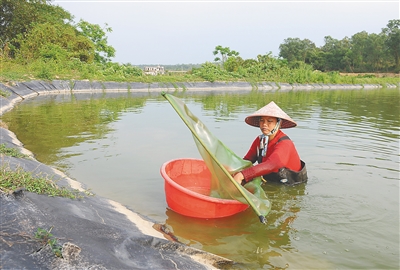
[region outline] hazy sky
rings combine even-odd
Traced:
[[[116,0],[103,1],[54,0],[53,5],[59,5],[75,16],[75,23],[81,19],[103,27],[106,23],[113,29],[112,33],[107,33],[108,43],[116,49],[116,57],[112,59],[113,62],[130,63],[134,65],[145,64],[199,64],[214,60],[213,50],[218,45],[237,51],[243,59],[255,58],[260,54],[266,54],[270,52],[277,57],[279,53],[279,46],[288,38],[308,39],[315,43],[318,47],[324,45],[324,36],[330,36],[339,40],[363,31],[370,33],[380,33],[390,20],[399,19],[400,6],[399,0],[357,1],[299,1],[179,1],[120,1]]]

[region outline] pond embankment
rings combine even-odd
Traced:
[[[195,249],[173,241],[173,235],[159,229],[161,226],[118,203],[99,196],[85,196],[80,199],[73,200],[65,198],[40,195],[20,190],[8,193],[0,192],[1,218],[0,247],[0,268],[5,269],[33,268],[62,269],[80,269],[84,268],[109,269],[216,269],[226,268],[234,262],[224,258]],[[316,89],[378,89],[381,85],[326,85],[314,84],[300,85],[269,83],[252,84],[244,82],[188,83],[131,83],[72,81],[32,81],[17,83],[10,85],[0,84],[0,115],[9,110],[24,100],[41,95],[60,94],[81,94],[93,92],[129,92],[158,93],[162,91],[246,91],[256,90],[263,91],[310,91]],[[1,166],[8,166],[12,169],[21,168],[35,175],[47,176],[61,186],[73,188],[85,192],[85,187],[77,181],[71,179],[61,172],[35,160],[34,155],[27,150],[14,134],[4,127],[0,127],[0,142],[8,147],[17,149],[32,158],[18,158],[1,155]],[[50,246],[34,240],[34,235],[38,228],[49,229],[62,247],[62,257],[54,256]],[[399,88],[399,85],[387,85],[388,88]]]
[[[22,82],[20,83],[16,82],[11,85],[7,85],[0,83],[0,91],[8,93],[7,97],[1,99],[1,103],[0,114],[7,110],[11,109],[15,103],[39,95],[68,93],[75,94],[93,92],[130,92],[128,91],[146,93],[166,91],[232,91],[236,90],[241,91],[249,91],[253,90],[266,91],[308,91],[318,89],[327,90],[350,89],[375,89],[382,88],[382,85],[376,84],[316,84],[294,84],[269,82],[259,83],[237,82],[195,82],[191,83],[187,82],[173,83],[148,83],[126,82],[102,82],[80,81],[65,81],[55,80],[51,82],[39,81]],[[387,84],[386,88],[398,88],[400,85],[400,80],[398,84]]]

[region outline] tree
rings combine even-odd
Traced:
[[[221,65],[224,66],[224,64],[228,57],[234,57],[239,56],[239,53],[233,50],[231,51],[229,47],[223,47],[219,45],[217,46],[216,46],[214,51],[213,52],[214,55],[220,54],[221,58],[219,57],[217,57],[213,60],[216,62],[221,62]]]
[[[101,28],[98,24],[91,24],[83,20],[80,20],[76,27],[79,29],[82,35],[88,38],[94,43],[95,47],[95,61],[101,63],[105,63],[111,61],[111,57],[115,57],[115,49],[107,44],[106,32],[112,32],[112,29],[106,24],[105,29]]]
[[[71,22],[72,18],[72,15],[59,6],[50,5],[51,0],[0,0],[0,22],[0,48],[3,48],[8,42],[12,46],[17,46],[19,45],[12,42],[17,36],[17,35],[26,33],[32,28],[34,24],[49,22],[54,24],[67,22]]]
[[[61,24],[41,23],[43,24],[35,24],[33,28],[26,34],[19,34],[15,40],[19,44],[20,48],[15,53],[15,58],[24,63],[30,62],[40,58],[44,60],[53,59],[51,60],[60,61],[69,60],[73,58],[76,58],[83,62],[93,62],[95,50],[93,43],[87,38],[79,34],[73,26]]]
[[[338,71],[341,70],[345,70],[348,65],[348,59],[345,58],[346,54],[348,54],[350,49],[350,39],[346,37],[344,39],[340,40],[335,39],[330,36],[324,37],[325,43],[321,48],[324,53],[325,59],[325,66],[324,70],[332,71],[334,70]]]
[[[316,47],[315,43],[314,43],[307,39],[300,40],[299,38],[289,38],[284,40],[284,43],[279,46],[280,51],[279,56],[285,59],[289,62],[301,61],[305,63],[310,63],[310,58],[312,54]]]
[[[385,43],[386,47],[395,60],[395,68],[397,72],[400,70],[399,62],[400,52],[400,20],[398,19],[396,20],[390,20],[387,25],[387,27],[382,29],[382,32],[386,35],[386,39]]]
[[[325,62],[326,54],[321,48],[317,48],[311,53],[310,58],[310,63],[313,67],[315,69],[321,71],[325,71]]]
[[[32,59],[41,57],[61,60],[61,58],[69,59],[70,57],[77,58],[85,62],[90,62],[94,61],[104,63],[110,61],[110,58],[115,56],[115,49],[107,44],[106,32],[110,32],[113,30],[107,26],[103,29],[98,25],[89,23],[82,20],[73,26],[73,16],[62,8],[58,6],[51,5],[52,0],[1,0],[0,11],[5,16],[0,16],[0,48],[3,52],[2,55],[14,58],[17,54],[20,60],[28,61]]]
[[[367,40],[365,50],[365,57],[367,65],[368,66],[364,68],[368,71],[374,72],[378,71],[382,71],[385,67],[385,60],[387,53],[384,47],[385,40],[385,36],[383,34],[379,34],[371,33],[373,34],[369,34]],[[367,70],[368,68],[369,66],[369,70]]]
[[[350,40],[351,44],[351,48],[350,52],[345,55],[348,57],[350,70],[354,72],[374,72],[383,69],[385,56],[384,49],[383,47],[385,38],[383,34],[368,34],[365,30],[352,36]]]
[[[285,65],[287,65],[287,60],[278,59],[272,56],[272,52],[267,53],[269,54],[261,55],[257,55],[258,65],[262,66],[263,70],[266,71],[270,70],[274,70]]]
[[[352,43],[351,53],[347,54],[347,56],[350,60],[349,61],[349,67],[353,73],[354,71],[358,72],[364,68],[366,59],[365,49],[367,46],[368,33],[366,31],[362,31],[362,32],[357,33],[351,37],[351,45]]]
[[[228,57],[224,64],[224,69],[229,72],[237,72],[243,61],[243,59],[239,57]]]

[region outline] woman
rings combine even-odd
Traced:
[[[253,142],[248,152],[244,157],[245,160],[250,160],[253,164],[257,161],[257,165],[244,169],[232,176],[236,181],[243,185],[257,177],[261,177],[264,181],[278,182],[291,185],[301,183],[307,181],[307,173],[305,163],[301,161],[297,151],[293,143],[289,138],[281,129],[294,127],[298,125],[280,108],[273,102],[273,101],[268,104],[245,119],[246,123],[252,126],[259,127],[262,133]]]

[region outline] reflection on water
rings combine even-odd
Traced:
[[[260,92],[240,93],[177,94],[201,120],[213,134],[239,156],[243,155],[260,131],[245,124],[243,120],[249,114],[273,100],[298,123],[298,127],[285,131],[294,142],[302,158],[307,164],[309,183],[294,187],[284,187],[266,183],[263,187],[273,206],[266,226],[261,224],[251,208],[232,217],[210,220],[185,217],[171,211],[166,205],[160,168],[163,163],[176,158],[200,158],[190,132],[167,102],[160,95],[126,93],[122,94],[100,94],[44,96],[25,101],[10,112],[2,116],[2,119],[39,161],[57,167],[86,185],[97,194],[115,200],[156,221],[164,224],[172,230],[181,242],[237,261],[233,268],[242,269],[280,268],[285,269],[336,268],[399,269],[399,135],[400,119],[399,90],[379,90],[316,91],[264,93]]]

